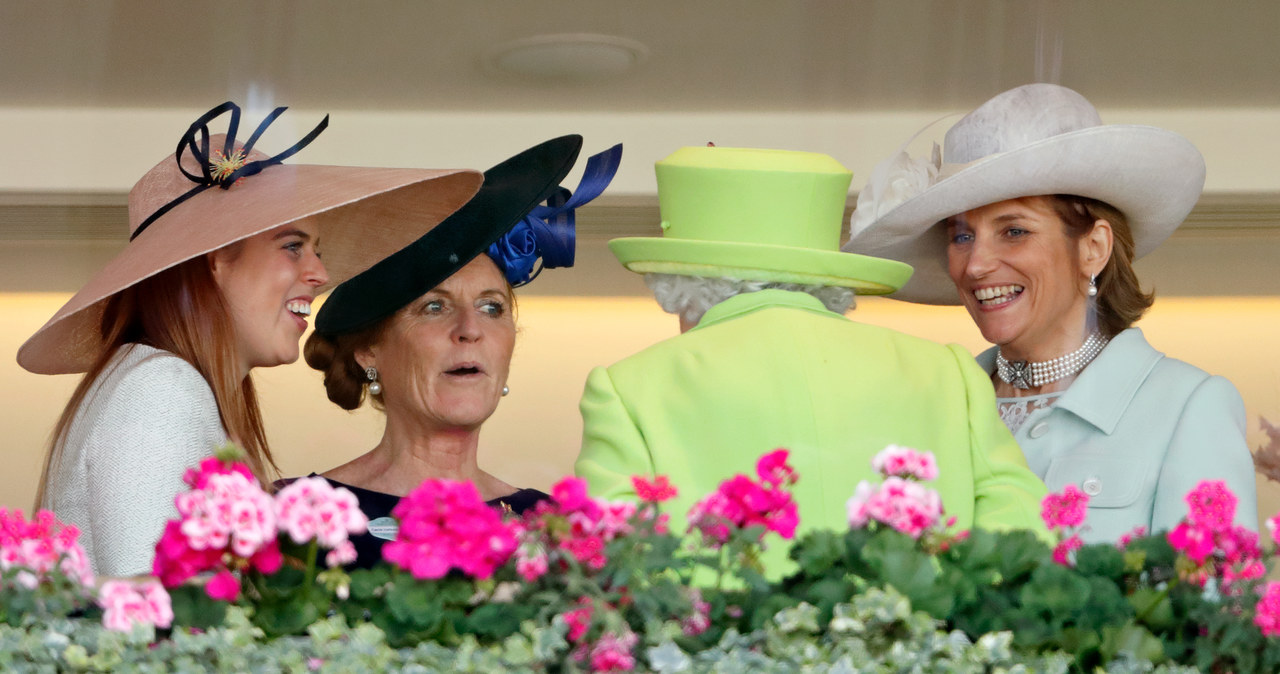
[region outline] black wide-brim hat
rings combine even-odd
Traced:
[[[518,154],[485,171],[483,185],[471,200],[415,242],[339,285],[334,289],[317,314],[314,332],[324,336],[352,333],[371,327],[438,285],[473,260],[504,235],[533,209],[554,194],[576,161],[583,142],[581,135],[566,135],[542,143]]]

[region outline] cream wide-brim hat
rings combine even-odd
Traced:
[[[961,119],[946,134],[940,160],[912,159],[903,152],[879,164],[862,192],[850,221],[851,236],[844,251],[904,261],[916,270],[911,280],[891,297],[925,304],[959,304],[959,297],[947,271],[947,231],[938,222],[968,210],[1014,198],[1058,194],[1077,195],[1106,202],[1125,214],[1134,237],[1136,258],[1151,252],[1185,220],[1202,192],[1205,179],[1205,159],[1188,139],[1171,131],[1143,125],[1103,125],[1096,109],[1078,92],[1053,84],[1030,84],[1001,93]]]
[[[329,279],[320,292],[337,285],[419,238],[468,201],[480,187],[483,179],[479,171],[458,169],[377,168],[312,165],[276,164],[241,179],[226,190],[217,185],[193,195],[152,221],[19,348],[17,359],[22,368],[41,375],[86,372],[105,349],[100,328],[104,306],[113,295],[159,272],[232,243],[308,217],[318,224],[320,248]],[[131,234],[155,213],[187,192],[196,184],[181,172],[175,155],[168,156],[138,181],[130,192],[128,205]],[[202,174],[201,162],[180,148],[181,166],[194,175]],[[205,149],[224,147],[225,135],[211,135]],[[268,158],[256,149],[247,154],[250,162]]]

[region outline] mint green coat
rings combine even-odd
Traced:
[[[1245,409],[1240,395],[1230,381],[1158,352],[1146,340],[1140,328],[1129,328],[1116,335],[1049,408],[1033,411],[1015,435],[1032,470],[1056,493],[1072,483],[1091,496],[1082,538],[1087,542],[1111,542],[1141,525],[1152,533],[1174,528],[1189,512],[1184,496],[1203,480],[1223,480],[1238,498],[1235,523],[1258,531],[1256,484],[1252,457],[1246,441]],[[995,347],[978,355],[978,364],[989,372],[995,370]]]
[[[777,448],[787,448],[801,479],[795,488],[802,528],[847,528],[846,503],[860,480],[879,480],[869,460],[887,445],[896,444],[934,452],[941,474],[935,483],[948,516],[955,516],[959,527],[1044,529],[1038,514],[1045,487],[1027,467],[1019,447],[997,416],[992,383],[966,350],[855,322],[828,310],[807,293],[767,290],[735,296],[711,308],[696,327],[589,375],[580,407],[584,422],[584,440],[574,471],[587,480],[594,496],[609,498],[635,497],[630,475],[666,474],[681,492],[670,505],[673,529],[683,530],[688,507],[737,472],[753,476],[756,458]],[[785,546],[775,545],[767,564],[775,569]]]

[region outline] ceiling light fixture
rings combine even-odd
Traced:
[[[496,71],[509,74],[547,79],[578,80],[596,79],[619,76],[629,71],[648,57],[648,48],[640,42],[617,36],[575,33],[533,36],[504,43],[489,51],[485,59],[486,65]]]

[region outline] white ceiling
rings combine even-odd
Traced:
[[[839,111],[967,108],[997,92],[1028,81],[1055,81],[1084,91],[1101,108],[1280,107],[1280,1],[1217,0],[972,1],[852,0],[443,0],[362,2],[357,0],[231,2],[0,0],[0,107],[153,107],[206,109],[213,98],[327,109],[633,112],[706,111]],[[623,77],[593,82],[539,81],[491,72],[483,66],[483,56],[501,42],[548,33],[601,33],[637,40],[649,49],[648,60]]]

